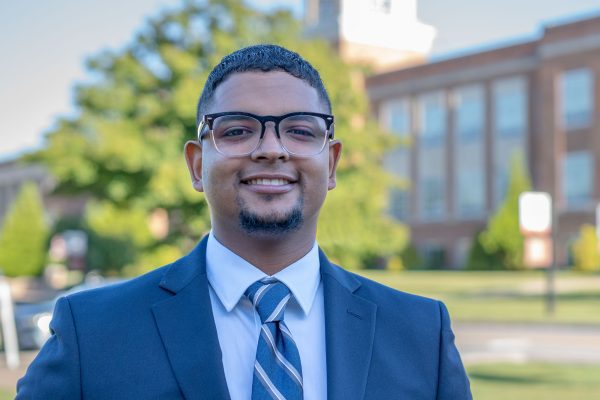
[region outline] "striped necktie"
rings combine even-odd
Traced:
[[[252,390],[252,400],[302,400],[303,396],[302,375],[300,357],[297,347],[283,319],[286,306],[291,296],[289,289],[285,285],[274,278],[268,277],[254,283],[246,290],[245,294],[254,305],[260,317],[262,324],[257,349]]]

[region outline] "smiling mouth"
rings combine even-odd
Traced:
[[[271,186],[282,186],[290,184],[295,182],[290,181],[290,180],[278,178],[271,179],[265,178],[256,178],[258,179],[253,179],[242,181],[242,183],[250,185]]]

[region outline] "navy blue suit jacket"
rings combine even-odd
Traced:
[[[221,361],[221,353],[211,308],[205,264],[206,238],[191,253],[175,262],[130,281],[108,287],[73,294],[58,301],[51,324],[53,334],[17,385],[17,399],[228,399],[229,395]],[[468,379],[456,348],[447,310],[441,302],[399,292],[332,265],[321,252],[320,259],[325,305],[328,400],[376,399],[429,399],[462,400],[471,398]]]

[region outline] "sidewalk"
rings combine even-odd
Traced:
[[[0,352],[0,388],[14,391],[16,387],[16,383],[18,379],[22,377],[25,373],[28,366],[37,354],[37,351],[22,351],[20,354],[20,359],[21,363],[20,367],[14,370],[8,369],[6,365],[6,360],[4,352]]]
[[[454,328],[457,345],[461,352],[462,358],[465,364],[473,364],[485,362],[527,362],[534,361],[558,363],[587,363],[600,364],[600,326],[563,325],[555,324],[513,324],[491,323],[455,323]]]

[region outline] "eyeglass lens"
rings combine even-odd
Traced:
[[[212,126],[215,145],[220,152],[230,155],[241,155],[250,153],[256,149],[259,145],[263,127],[260,121],[249,116],[241,115],[227,115],[215,118]],[[290,153],[300,155],[315,155],[322,150],[327,140],[326,123],[323,118],[306,115],[294,115],[281,120],[278,127],[281,145]]]

